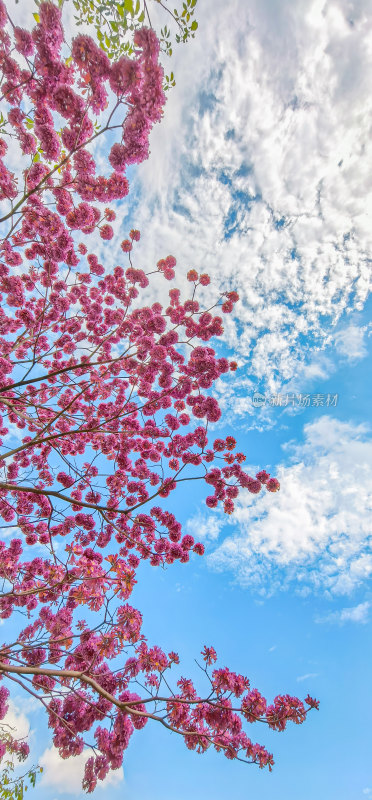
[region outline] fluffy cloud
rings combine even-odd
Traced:
[[[369,616],[370,602],[366,601],[352,607],[343,609],[330,613],[323,617],[318,617],[315,621],[318,623],[335,623],[341,625],[347,622],[351,622],[363,624],[367,624]]]
[[[354,362],[367,356],[368,352],[365,340],[365,334],[370,329],[371,325],[359,326],[352,324],[343,328],[337,332],[334,338],[337,352],[348,361]]]
[[[372,575],[372,563],[370,518],[372,507],[372,438],[365,427],[342,422],[325,415],[304,427],[304,441],[300,446],[290,442],[286,447],[288,466],[282,466],[277,471],[282,487],[279,495],[243,496],[226,530],[227,535],[208,557],[209,565],[215,569],[232,571],[241,585],[252,587],[265,594],[286,588],[291,582],[299,592],[305,594],[314,589],[341,595],[349,593]]]
[[[85,764],[88,759],[92,754],[90,750],[86,749],[78,756],[67,759],[62,759],[59,755],[57,750],[53,746],[44,751],[39,760],[39,764],[43,767],[43,774],[40,785],[49,787],[55,791],[65,794],[80,795],[82,791],[82,782]],[[106,790],[119,784],[124,779],[123,769],[119,768],[118,770],[110,771],[104,781],[97,783],[97,791],[101,788]]]
[[[30,729],[30,724],[26,715],[16,703],[9,699],[8,704],[8,710],[6,715],[0,724],[4,730],[12,734],[12,736],[18,739],[26,739],[29,737]]]
[[[206,517],[199,513],[192,518],[188,520],[185,527],[188,533],[191,534],[202,541],[215,541],[218,539],[223,523],[223,517],[217,512]]]

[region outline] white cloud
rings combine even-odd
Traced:
[[[75,795],[80,795],[82,791],[82,782],[84,774],[85,763],[92,754],[90,750],[86,749],[80,755],[66,759],[61,758],[56,748],[52,747],[44,751],[39,760],[39,764],[43,767],[43,773],[40,785],[49,787],[59,793]],[[96,791],[101,788],[106,790],[110,787],[114,787],[123,781],[124,775],[122,767],[117,770],[110,771],[104,780],[98,782]]]
[[[334,623],[342,625],[346,622],[351,622],[365,624],[368,622],[368,616],[371,603],[367,601],[353,607],[347,608],[332,612],[325,616],[316,618],[316,623]]]
[[[223,523],[222,516],[215,512],[207,516],[203,516],[200,512],[188,520],[185,527],[187,532],[192,535],[197,539],[203,541],[207,540],[210,541],[215,541],[218,539]]]
[[[29,711],[30,709],[26,701],[26,710],[22,704],[23,711],[18,703],[10,699],[8,701],[8,710],[5,716],[0,722],[0,733],[9,734],[15,739],[19,741],[23,740],[30,744],[30,739],[33,733],[30,729],[30,722],[24,711],[25,710]],[[14,764],[16,771],[19,764],[18,759],[14,756],[8,755],[7,758]],[[18,698],[21,704],[23,699]]]
[[[368,352],[365,341],[365,335],[369,327],[368,325],[362,326],[352,325],[345,327],[336,333],[334,339],[337,352],[349,361],[354,362],[367,356]]]
[[[15,739],[27,739],[30,733],[30,724],[28,719],[19,706],[10,699],[8,700],[8,710],[6,715],[3,720],[1,720],[0,726],[4,728],[4,730],[10,733]]]
[[[32,28],[36,24],[33,18],[33,14],[37,8],[36,3],[29,2],[27,5],[18,3],[14,0],[9,0],[8,5],[8,12],[14,24],[28,29]]]
[[[318,677],[318,673],[306,673],[306,674],[299,676],[296,679],[297,682],[301,682],[309,679]]]
[[[208,564],[218,570],[232,570],[240,584],[257,589],[263,593],[272,593],[293,583],[299,592],[306,594],[313,589],[342,595],[349,593],[372,575],[372,539],[370,521],[372,506],[372,438],[366,427],[338,421],[330,416],[324,415],[315,421],[304,426],[304,442],[298,445],[290,441],[285,447],[288,465],[275,470],[281,483],[281,491],[275,495],[264,493],[252,499],[252,495],[242,495],[234,514],[227,522],[227,536],[208,557]]]

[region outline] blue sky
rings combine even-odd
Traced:
[[[272,749],[276,763],[272,774],[208,753],[202,757],[188,751],[181,740],[150,724],[132,739],[123,766],[95,795],[123,800],[190,800],[251,797],[263,800],[355,800],[372,797],[371,732],[372,695],[370,686],[372,597],[371,586],[372,431],[370,414],[372,385],[371,265],[372,153],[370,134],[372,51],[372,9],[369,0],[230,0],[200,0],[198,37],[190,44],[173,50],[177,87],[170,92],[164,120],[152,134],[150,160],[132,172],[132,192],[121,207],[116,226],[125,234],[133,225],[142,231],[137,266],[151,265],[170,251],[177,257],[180,288],[190,265],[213,275],[211,291],[234,286],[242,297],[234,319],[228,321],[221,351],[236,354],[239,365],[236,377],[216,387],[225,416],[215,435],[233,433],[252,468],[266,468],[281,479],[280,494],[243,498],[232,519],[207,510],[198,487],[177,497],[177,513],[187,529],[204,537],[206,557],[162,571],[145,567],[132,598],[144,614],[144,630],[150,641],[180,652],[183,675],[196,675],[195,659],[205,643],[214,645],[223,663],[247,675],[268,698],[284,691],[304,697],[308,692],[321,702],[302,727],[291,726],[283,735],[252,727],[252,737]],[[67,800],[86,796],[78,789],[82,768],[78,759],[61,762],[53,752],[42,713],[29,701],[15,697],[15,718],[23,731],[30,725],[33,758],[45,766],[37,791],[41,800]],[[270,407],[269,397],[288,394],[338,394],[337,406]],[[251,396],[258,389],[269,399],[263,410],[254,409]]]

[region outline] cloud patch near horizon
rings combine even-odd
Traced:
[[[41,786],[49,787],[58,793],[74,795],[81,795],[85,763],[92,754],[91,750],[85,749],[80,755],[66,759],[61,758],[56,748],[52,746],[45,750],[39,760],[40,765],[43,767],[43,774],[40,783]],[[118,770],[110,771],[104,780],[97,783],[97,787],[95,791],[102,789],[106,790],[110,787],[116,786],[124,780],[124,773],[121,766]]]

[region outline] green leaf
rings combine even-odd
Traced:
[[[39,14],[35,13],[33,13],[33,16],[36,22],[39,23],[40,23],[40,19]]]
[[[191,25],[191,27],[190,25],[191,30],[195,31],[198,27],[198,22],[195,20],[194,20]]]

